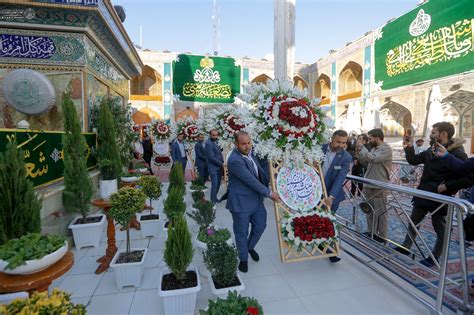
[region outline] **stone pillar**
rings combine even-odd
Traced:
[[[295,6],[296,0],[274,0],[274,65],[275,79],[283,80],[284,79],[293,79],[295,58]]]

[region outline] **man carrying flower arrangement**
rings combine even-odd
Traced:
[[[349,170],[352,158],[350,154],[346,151],[344,149],[348,136],[346,131],[338,130],[333,133],[331,138],[331,142],[322,146],[322,149],[325,155],[322,165],[322,169],[328,196],[326,200],[326,203],[329,207],[331,211],[336,212],[339,206],[339,203],[345,199],[345,196],[343,190],[344,182]],[[334,256],[329,258],[332,263],[340,261],[340,257]]]
[[[250,255],[254,261],[259,261],[259,255],[254,249],[266,227],[266,210],[263,202],[265,197],[278,201],[280,196],[275,192],[271,192],[268,187],[263,184],[269,180],[264,178],[265,174],[263,170],[250,154],[251,146],[251,141],[249,135],[245,132],[238,132],[235,136],[235,148],[232,152],[228,160],[228,174],[229,178],[228,189],[228,197],[226,207],[231,212],[233,219],[233,228],[240,261],[238,268],[242,272],[248,272],[248,255]],[[251,231],[249,235],[249,225],[251,225]]]

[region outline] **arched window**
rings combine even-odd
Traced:
[[[271,78],[265,74],[262,74],[254,78],[251,82],[254,83],[259,83],[266,84],[268,80],[271,80]]]
[[[342,70],[339,75],[338,88],[338,94],[341,101],[346,99],[360,97],[362,92],[362,67],[358,64],[354,62],[350,61]]]

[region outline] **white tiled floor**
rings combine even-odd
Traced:
[[[249,272],[241,275],[246,287],[242,294],[256,297],[263,306],[266,314],[429,314],[428,310],[404,293],[343,252],[339,263],[333,265],[326,259],[287,264],[280,263],[278,244],[272,205],[269,201],[266,205],[268,212],[268,227],[257,247],[261,260],[257,263],[249,260]],[[51,288],[57,287],[72,293],[73,301],[87,305],[88,314],[108,315],[125,314],[163,314],[162,302],[158,294],[160,272],[166,267],[162,257],[166,236],[162,230],[158,238],[141,239],[140,232],[132,230],[132,246],[143,246],[149,249],[145,264],[144,276],[140,288],[117,289],[112,269],[99,275],[94,273],[97,266],[96,259],[105,253],[105,233],[99,248],[75,250],[75,265],[66,275],[54,282]],[[203,309],[207,306],[208,300],[213,298],[207,279],[201,276],[202,289],[198,294],[196,310]],[[232,228],[231,216],[222,204],[218,204],[216,223],[222,227]],[[200,251],[196,250],[192,264],[205,271]],[[125,233],[117,231],[117,246],[122,249],[125,245],[123,241]],[[196,224],[188,219],[191,231],[195,232]],[[162,208],[162,201],[157,201],[154,206]],[[191,203],[189,194],[185,199],[189,207]]]

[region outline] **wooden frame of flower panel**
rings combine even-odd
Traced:
[[[286,263],[326,258],[337,256],[340,254],[339,239],[336,241],[335,246],[331,246],[328,244],[320,249],[317,245],[312,249],[305,247],[299,252],[284,240],[282,234],[282,228],[281,223],[285,213],[292,214],[295,212],[282,202],[274,202],[274,208],[280,252],[281,262]],[[280,161],[271,161],[270,166],[270,183],[273,191],[277,192],[277,179],[278,173],[282,167],[287,166]],[[307,164],[314,169],[320,178],[323,192],[323,197],[319,202],[317,206],[319,208],[325,205],[327,209],[329,208],[325,201],[327,197],[327,193],[324,178],[321,167],[319,163],[313,164],[315,165]]]

